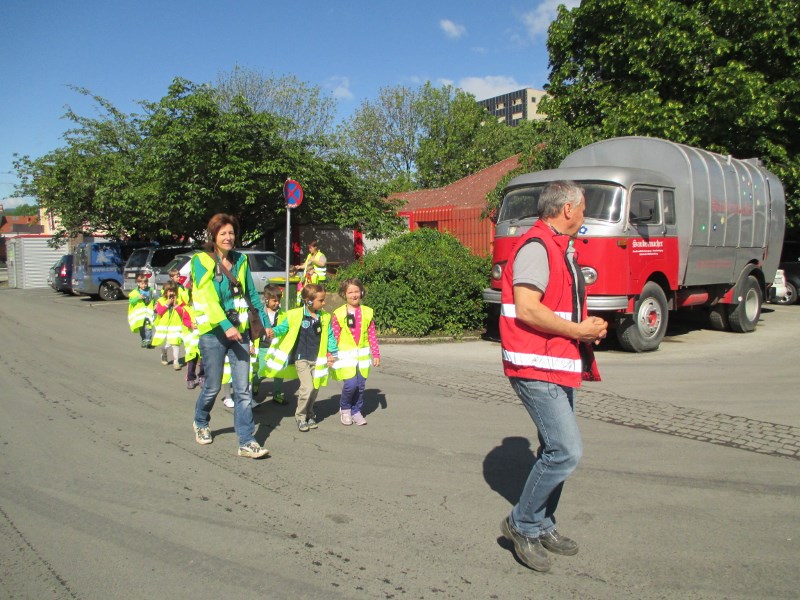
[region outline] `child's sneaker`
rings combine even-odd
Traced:
[[[297,420],[298,426],[298,428],[300,432],[308,432],[309,430],[309,426],[306,420],[299,420],[298,422]]]
[[[187,389],[191,390],[195,389],[198,385],[198,381],[195,379],[191,379],[193,380],[187,380]]]
[[[149,341],[143,339],[142,341],[141,339],[141,348],[147,348],[149,345]]]
[[[347,409],[340,409],[340,418],[342,425],[348,426],[354,424],[351,416],[351,410]]]
[[[180,362],[176,360],[174,363],[174,370],[177,371],[181,370],[182,367],[181,366]]]
[[[230,397],[225,397],[223,400],[223,404],[228,408],[234,408],[234,402],[232,398]]]
[[[238,451],[238,455],[244,457],[255,459],[270,455],[268,449],[261,446],[255,441],[251,441],[239,447]]]
[[[213,439],[209,428],[207,425],[202,427],[195,422],[194,421],[193,426],[197,443],[203,445],[212,443]]]
[[[285,397],[283,392],[275,392],[273,395],[273,401],[279,404],[285,404],[286,402]]]
[[[366,425],[367,423],[366,419],[360,414],[362,413],[353,413],[351,417],[352,419],[352,423],[355,425]]]
[[[314,418],[308,418],[307,423],[309,429],[316,429],[318,428],[318,424]]]
[[[162,350],[161,355],[161,361],[160,359],[161,364],[165,366],[168,365],[168,361],[167,352],[164,350]]]

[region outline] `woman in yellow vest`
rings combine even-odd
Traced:
[[[194,429],[196,441],[200,444],[209,444],[213,441],[209,427],[210,414],[221,387],[225,358],[229,359],[231,367],[234,407],[234,426],[239,442],[238,455],[249,458],[259,458],[268,454],[267,449],[258,444],[254,437],[255,427],[251,404],[252,398],[249,384],[250,358],[250,332],[248,318],[248,298],[265,323],[266,318],[258,292],[255,287],[246,255],[233,250],[238,234],[238,222],[233,216],[221,213],[213,216],[209,222],[207,252],[199,252],[191,258],[192,294],[195,320],[200,334],[199,346],[205,369],[205,382],[195,405]]]
[[[295,272],[301,271],[301,275],[300,280],[297,285],[297,306],[301,305],[302,301],[300,293],[305,285],[312,284],[317,284],[323,287],[327,279],[327,259],[324,253],[320,250],[318,241],[315,239],[308,244],[308,254],[303,264],[294,266]]]
[[[334,310],[332,326],[339,348],[338,359],[333,366],[333,378],[344,382],[340,400],[340,420],[343,425],[366,425],[367,421],[362,414],[365,385],[371,366],[380,366],[380,355],[372,308],[360,305],[365,293],[363,285],[359,279],[346,279],[340,286],[339,295],[345,300],[345,304]]]
[[[299,431],[304,432],[318,428],[314,406],[319,387],[327,385],[329,369],[337,357],[338,349],[331,327],[331,315],[323,310],[325,302],[325,290],[317,284],[308,284],[301,292],[303,306],[287,311],[285,320],[271,328],[274,338],[267,353],[266,360],[261,375],[267,377],[278,377],[285,380],[299,378],[298,403],[295,415]]]

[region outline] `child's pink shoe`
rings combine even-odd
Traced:
[[[353,424],[353,421],[351,417],[351,411],[348,409],[341,409],[340,414],[341,424],[348,426]]]
[[[353,413],[351,416],[352,422],[353,424],[358,425],[365,425],[367,424],[367,420],[360,414],[362,413]]]

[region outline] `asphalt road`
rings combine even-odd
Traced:
[[[368,380],[366,427],[341,427],[336,416],[340,383],[322,389],[318,402],[321,428],[302,434],[294,426],[293,409],[267,404],[256,411],[257,438],[272,450],[272,458],[256,461],[237,457],[231,412],[218,404],[212,416],[213,445],[196,445],[191,428],[195,391],[186,390],[181,373],[160,365],[158,351],[139,348],[138,338],[127,331],[124,302],[104,303],[42,290],[0,289],[0,474],[0,598],[437,598],[715,599],[800,597],[800,404],[796,390],[800,307],[767,307],[755,334],[740,335],[700,329],[692,319],[676,323],[659,352],[637,356],[601,347],[598,360],[605,381],[584,387],[577,401],[586,454],[565,488],[559,513],[559,528],[582,545],[577,557],[556,557],[550,574],[534,573],[518,563],[498,531],[528,474],[536,431],[502,375],[498,344],[486,341],[437,344],[382,344],[383,364]]]

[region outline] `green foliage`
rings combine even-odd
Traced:
[[[743,158],[758,156],[781,178],[787,190],[788,218],[791,225],[800,226],[800,89],[800,33],[797,0],[705,0],[698,2],[680,2],[676,0],[586,0],[570,11],[560,6],[558,17],[551,25],[548,40],[551,68],[548,101],[542,110],[577,127],[596,129],[599,136],[644,135],[660,137]]]
[[[419,229],[394,238],[382,247],[366,254],[362,261],[350,265],[338,271],[334,284],[338,290],[338,282],[354,277],[361,279],[367,291],[365,303],[375,310],[375,321],[379,331],[417,337],[439,332],[454,335],[481,327],[485,318],[481,292],[489,283],[489,259],[474,256],[452,235],[429,229]]]
[[[3,210],[7,216],[37,216],[39,210],[37,205],[26,204],[22,204],[16,207]]]
[[[305,189],[304,203],[292,212],[295,223],[314,222],[361,229],[367,237],[380,237],[401,229],[395,206],[384,201],[382,189],[360,179],[344,154],[331,147],[328,138],[307,135],[287,136],[297,126],[290,120],[265,111],[255,111],[245,96],[221,96],[215,88],[177,78],[159,102],[142,102],[144,115],[124,115],[105,100],[82,89],[76,91],[92,97],[100,108],[98,118],[87,118],[68,111],[66,117],[76,124],[65,136],[65,145],[37,159],[18,157],[14,163],[20,177],[19,195],[35,197],[41,206],[59,217],[62,229],[56,233],[56,240],[99,231],[111,238],[152,239],[162,241],[202,237],[209,218],[218,211],[233,214],[239,218],[243,244],[283,225],[286,209],[282,194],[283,182],[290,177],[299,181]]]

